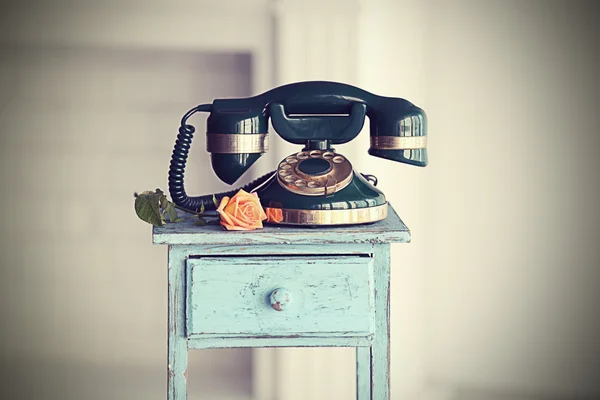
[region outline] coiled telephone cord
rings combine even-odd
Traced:
[[[172,155],[169,172],[169,191],[172,199],[175,204],[185,209],[198,212],[202,209],[207,210],[214,210],[216,207],[213,201],[213,195],[217,200],[217,204],[224,196],[231,197],[241,189],[249,192],[265,183],[268,179],[274,176],[275,171],[270,172],[243,186],[229,191],[201,196],[196,196],[192,197],[187,195],[184,188],[184,178],[185,166],[195,130],[194,126],[187,124],[187,119],[195,113],[205,111],[210,113],[211,107],[208,103],[196,107],[187,112],[183,117]]]

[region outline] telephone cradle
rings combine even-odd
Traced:
[[[407,164],[423,167],[427,165],[427,125],[425,112],[405,99],[379,96],[350,85],[323,81],[308,81],[281,86],[256,96],[247,98],[217,99],[212,103],[196,106],[183,116],[171,160],[169,174],[169,191],[174,202],[181,207],[194,211],[215,209],[212,195],[192,197],[187,195],[184,186],[184,171],[195,128],[187,123],[187,119],[196,112],[210,112],[207,121],[206,148],[211,154],[212,167],[218,177],[227,184],[234,184],[268,149],[268,130],[269,118],[276,133],[287,142],[304,146],[300,150],[282,159],[275,170],[242,187],[246,191],[257,193],[263,207],[268,214],[277,215],[277,221],[270,222],[285,225],[342,225],[371,223],[385,219],[388,214],[388,204],[384,194],[376,186],[376,177],[355,172],[349,160],[332,146],[346,143],[356,138],[362,129],[367,115],[370,122],[370,155]],[[234,194],[238,189],[214,195],[217,199]]]

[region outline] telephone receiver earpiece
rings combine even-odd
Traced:
[[[193,210],[212,205],[212,196],[188,197],[184,190],[183,178],[186,161],[195,128],[185,122],[194,112],[210,112],[207,122],[206,147],[211,154],[211,164],[217,176],[226,183],[233,184],[268,150],[268,124],[270,119],[277,134],[290,143],[305,145],[305,149],[327,150],[331,145],[347,143],[359,134],[364,124],[365,116],[369,116],[371,144],[368,153],[374,156],[417,166],[427,166],[426,135],[426,116],[423,110],[404,99],[378,96],[353,86],[334,82],[318,81],[309,81],[280,86],[257,96],[247,98],[215,99],[211,105],[201,105],[189,111],[183,118],[173,153],[169,175],[170,192],[175,203],[182,207]],[[271,173],[260,178],[249,186],[262,184],[271,177]]]
[[[271,118],[271,122],[276,132],[286,141],[297,144],[305,144],[307,140],[318,141],[330,141],[340,144],[348,142],[354,139],[360,132],[364,124],[367,108],[365,104],[361,103],[353,103],[348,116],[306,116],[290,117],[286,114],[284,105],[278,102],[269,105],[269,114]]]

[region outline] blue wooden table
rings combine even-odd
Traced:
[[[410,232],[390,205],[388,218],[375,224],[328,228],[270,227],[254,231],[224,231],[218,226],[197,227],[190,222],[154,227],[153,238],[154,244],[168,244],[168,400],[187,400],[187,349],[242,347],[268,347],[333,346],[356,347],[357,371],[357,399],[387,400],[389,396],[389,309],[390,242],[410,242]]]

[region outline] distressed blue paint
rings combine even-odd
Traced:
[[[178,248],[169,246],[168,261],[168,349],[167,372],[167,400],[187,400],[187,341],[185,329],[185,294],[186,292],[184,275],[185,269],[185,260],[183,252]]]
[[[242,347],[278,347],[329,346],[357,348],[357,399],[362,400],[389,400],[389,300],[390,242],[408,242],[411,234],[390,206],[389,218],[373,225],[319,229],[275,227],[253,232],[226,232],[217,227],[198,227],[188,224],[175,224],[154,229],[154,243],[169,244],[168,279],[168,400],[187,400],[187,349]],[[277,288],[289,289],[293,300],[284,311],[278,312],[271,308],[270,294]]]
[[[194,338],[190,338],[187,346],[191,349],[232,348],[247,348],[258,347],[262,348],[277,347],[363,347],[369,350],[373,342],[373,336],[363,337],[352,337],[334,336],[330,337],[320,336],[313,336],[295,335],[292,337],[241,337],[237,336],[231,337],[219,337],[203,336],[199,339]]]
[[[373,299],[372,281],[373,261],[372,257],[346,256],[322,256],[300,257],[255,256],[251,257],[208,257],[188,260],[188,293],[187,318],[188,335],[217,334],[248,336],[278,336],[333,333],[345,336],[367,336],[373,333]],[[294,303],[284,312],[277,312],[271,306],[269,296],[278,287],[285,287],[294,293]]]
[[[389,344],[390,332],[389,309],[390,269],[391,258],[390,251],[390,244],[380,244],[375,246],[375,302],[376,324],[376,333],[371,350],[371,398],[378,400],[388,400],[390,394],[389,385],[390,349]]]
[[[155,244],[194,244],[217,245],[290,244],[296,245],[303,244],[314,244],[321,245],[325,244],[362,243],[388,243],[392,242],[405,243],[410,241],[410,234],[409,230],[390,205],[387,219],[372,224],[349,226],[318,228],[267,226],[263,229],[254,231],[225,231],[219,226],[195,226],[191,220],[174,224],[167,224],[161,227],[153,227],[153,240]]]
[[[334,245],[325,245],[289,244],[259,245],[255,244],[251,245],[174,245],[172,246],[177,247],[188,257],[203,256],[211,256],[218,257],[223,256],[290,255],[296,256],[299,255],[369,255],[373,253],[374,249],[374,244],[347,244],[342,243]]]
[[[371,379],[370,375],[371,365],[371,348],[370,347],[356,347],[356,388],[357,400],[369,400],[371,397]]]

